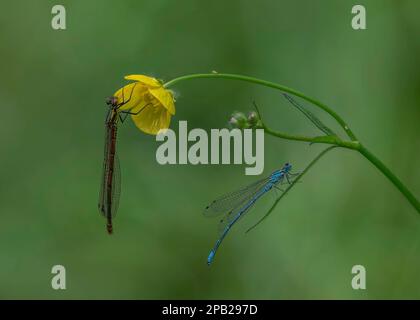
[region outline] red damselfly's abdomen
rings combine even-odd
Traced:
[[[113,227],[111,223],[108,223],[107,226],[107,230],[108,234],[112,234],[113,232]]]

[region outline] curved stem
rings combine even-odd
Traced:
[[[302,98],[303,99],[317,106],[325,111],[333,117],[337,121],[347,134],[351,140],[356,141],[357,139],[356,137],[344,120],[335,112],[326,105],[298,91],[276,83],[252,77],[240,75],[233,74],[215,73],[209,74],[194,74],[182,76],[169,81],[164,84],[164,87],[168,88],[174,85],[179,82],[186,80],[201,78],[220,78],[237,80],[249,82],[280,90]]]
[[[327,136],[313,137],[297,136],[271,130],[263,124],[262,126],[268,134],[285,139],[315,143],[324,143],[355,150],[359,152],[382,172],[407,199],[414,207],[419,214],[420,212],[420,206],[419,202],[416,198],[400,180],[375,156],[363,146],[359,142],[354,134],[343,119],[336,113],[326,105],[296,90],[271,82],[251,77],[233,74],[225,74],[214,73],[210,74],[194,74],[182,76],[174,79],[164,84],[164,88],[168,88],[182,81],[187,80],[201,78],[220,78],[244,81],[269,87],[283,91],[299,97],[317,106],[332,116],[342,127],[352,141],[345,141],[336,136]]]
[[[400,180],[374,155],[367,149],[362,145],[359,146],[358,151],[378,169],[392,182],[414,207],[420,214],[420,203],[416,198]]]

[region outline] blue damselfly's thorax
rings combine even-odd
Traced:
[[[287,174],[288,172],[289,174],[292,168],[292,165],[289,163],[287,163],[283,166],[282,171],[283,171]]]
[[[286,163],[282,168],[273,172],[270,176],[270,182],[274,184],[276,184],[283,179],[285,175],[289,174],[292,168],[292,165],[288,163]]]

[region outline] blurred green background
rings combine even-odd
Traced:
[[[418,196],[420,192],[419,100],[420,96],[420,26],[418,1],[211,1],[59,1],[67,10],[67,31],[54,31],[51,27],[51,8],[57,1],[3,1],[0,15],[1,71],[0,86],[1,116],[0,269],[0,298],[18,298],[215,299],[325,299],[420,298],[420,218],[414,209],[382,174],[358,154],[347,150],[335,150],[320,161],[278,206],[269,219],[245,236],[244,229],[263,215],[274,198],[269,196],[234,228],[223,244],[211,269],[206,264],[206,258],[217,237],[217,220],[202,217],[202,209],[215,197],[254,181],[257,177],[244,176],[244,165],[163,166],[156,164],[155,153],[158,144],[153,137],[140,133],[130,119],[120,127],[118,146],[122,172],[122,194],[113,237],[106,234],[104,219],[96,212],[103,153],[105,99],[124,84],[123,75],[134,73],[152,75],[167,81],[183,74],[216,71],[249,75],[273,81],[299,90],[329,105],[346,120],[359,138]],[[258,102],[268,123],[273,128],[291,133],[316,134],[316,130],[274,90],[228,80],[201,79],[181,83],[174,88],[179,95],[171,128],[177,130],[179,120],[188,120],[189,128],[225,128],[231,111],[250,111],[254,99]],[[290,160],[297,169],[304,167],[323,147],[265,137],[265,175]],[[361,3],[367,8],[367,31],[354,31],[351,27],[351,7]],[[358,263],[367,268],[367,291],[356,291],[351,288],[351,267]],[[65,265],[67,273],[67,290],[56,291],[51,288],[51,267],[56,264]]]

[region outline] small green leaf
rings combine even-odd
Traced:
[[[315,126],[327,135],[330,136],[336,136],[336,134],[329,128],[325,125],[311,112],[295,101],[292,97],[287,94],[283,93],[284,97],[294,106],[306,116]]]

